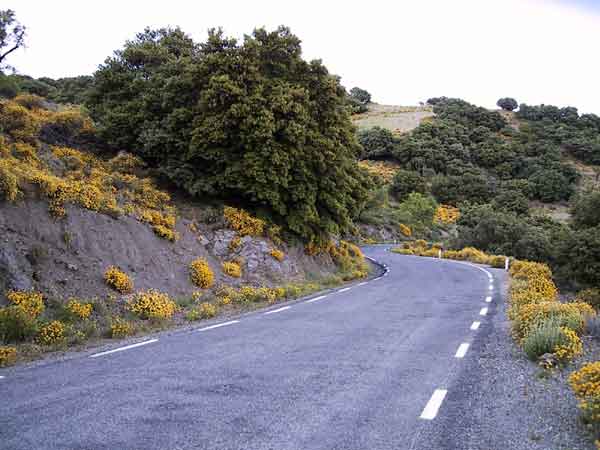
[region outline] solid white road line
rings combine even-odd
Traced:
[[[0,379],[6,378],[4,376],[0,376]]]
[[[440,389],[436,389],[424,409],[420,417],[422,419],[429,420],[433,420],[437,415],[440,407],[447,393],[447,390]]]
[[[348,288],[344,288],[337,291],[338,292],[343,292],[347,291],[351,289],[350,287],[346,287]]]
[[[376,281],[382,278],[382,276],[378,277],[372,280],[375,281]]]
[[[470,329],[473,330],[477,330],[479,328],[480,324],[480,322],[478,321],[474,321],[471,326]]]
[[[362,286],[367,284],[367,282],[362,282],[358,284],[356,285],[358,286]]]
[[[492,301],[492,297],[491,296],[487,296],[485,300],[488,304],[489,303]]]
[[[456,358],[464,358],[464,357],[466,354],[470,344],[468,343],[461,343],[455,355]]]
[[[158,339],[152,339],[150,340],[144,341],[139,343],[133,344],[115,349],[90,355],[90,358],[94,358],[122,351],[138,347],[152,343],[158,341]]]
[[[276,313],[287,310],[291,308],[291,306],[286,306],[273,310],[265,312],[264,315],[268,315],[271,314]]]
[[[489,308],[485,307],[480,310],[480,314],[481,316],[485,316],[487,313]]]
[[[316,297],[312,299],[306,301],[306,303],[309,303],[317,301],[322,299],[326,297],[326,295],[323,295]]]
[[[230,321],[213,325],[198,329],[195,331],[205,331],[210,330],[221,327],[231,325],[237,323],[239,323],[239,320],[234,320]]]

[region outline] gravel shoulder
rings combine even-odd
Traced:
[[[472,358],[465,358],[464,374],[458,376],[456,385],[449,387],[447,401],[437,423],[425,428],[420,440],[428,444],[423,448],[477,450],[594,450],[593,440],[586,433],[585,425],[580,421],[576,401],[567,383],[569,374],[588,361],[598,359],[599,349],[598,343],[586,338],[584,343],[586,355],[564,370],[545,373],[526,358],[524,354],[513,342],[510,336],[510,324],[506,313],[507,306],[504,300],[497,306],[491,318],[474,341]],[[503,299],[506,291],[505,285]]]

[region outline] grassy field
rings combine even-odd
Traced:
[[[388,105],[370,104],[368,112],[354,116],[353,121],[359,129],[367,129],[376,126],[388,129],[394,133],[399,134],[409,131],[417,127],[423,119],[434,116],[431,106],[402,106]]]

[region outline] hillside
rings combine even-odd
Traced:
[[[80,108],[55,104],[31,94],[22,94],[11,100],[0,100],[0,194],[0,231],[4,243],[0,249],[0,335],[6,343],[16,343],[18,357],[22,359],[37,357],[43,353],[96,342],[105,338],[120,338],[152,330],[222,315],[226,316],[298,296],[367,275],[368,268],[358,247],[338,239],[318,248],[288,236],[279,226],[216,199],[202,202],[176,188],[141,159],[126,152],[108,153],[98,150],[99,142],[95,126]],[[30,312],[22,316],[20,306]]]

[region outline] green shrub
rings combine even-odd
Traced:
[[[21,307],[16,305],[0,309],[0,339],[6,343],[13,342],[21,342],[29,339],[36,335],[38,330],[38,324],[36,318]]]
[[[554,353],[557,346],[566,344],[567,342],[561,330],[560,323],[556,320],[551,319],[542,322],[529,331],[522,343],[523,350],[530,360],[537,361],[540,356],[547,353]]]
[[[577,301],[585,302],[592,306],[596,310],[600,310],[600,288],[589,288],[578,292],[577,297]]]
[[[422,193],[426,193],[426,183],[424,178],[418,172],[401,169],[396,172],[390,187],[390,192],[400,201],[406,200],[411,193],[415,192]]]

